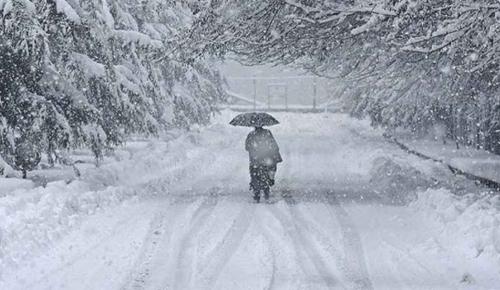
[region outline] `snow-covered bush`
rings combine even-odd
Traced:
[[[11,166],[0,157],[0,178],[11,174],[13,173],[13,170]]]
[[[21,171],[23,175],[23,179],[27,177],[27,172],[33,170],[40,163],[41,159],[41,153],[37,147],[35,142],[32,140],[20,140],[16,145],[15,156],[15,160],[14,164],[16,169]]]

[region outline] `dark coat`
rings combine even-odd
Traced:
[[[245,145],[245,149],[249,152],[250,164],[255,165],[272,167],[279,163],[283,161],[279,151],[278,145],[272,134],[269,130],[261,128],[257,128],[248,134]]]

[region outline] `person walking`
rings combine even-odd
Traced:
[[[246,139],[245,146],[246,152],[248,150],[250,166],[249,164],[251,182],[250,180],[250,188],[253,192],[254,196],[253,197],[256,202],[260,202],[261,192],[263,192],[265,200],[269,200],[270,188],[275,182],[275,175],[277,168],[277,164],[283,161],[279,151],[279,147],[270,130],[265,129],[261,127],[255,127],[255,130],[249,133]]]
[[[250,188],[253,192],[253,197],[256,202],[259,203],[262,191],[265,199],[269,199],[270,191],[270,187],[274,185],[275,181],[275,175],[277,168],[277,164],[283,161],[279,151],[279,147],[270,130],[262,128],[265,126],[272,126],[280,123],[272,116],[264,112],[251,112],[239,114],[230,121],[230,125],[237,126],[251,127],[256,128],[248,134],[245,144],[245,149],[249,152],[250,170]]]

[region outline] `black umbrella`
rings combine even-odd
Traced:
[[[238,115],[229,123],[234,126],[257,127],[270,126],[275,125],[279,123],[274,117],[266,113],[261,113],[254,112],[250,113],[244,113]]]

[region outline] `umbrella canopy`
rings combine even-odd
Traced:
[[[275,125],[279,123],[274,117],[266,113],[261,113],[254,112],[250,113],[244,113],[238,115],[229,123],[234,126],[257,127],[270,126]]]

